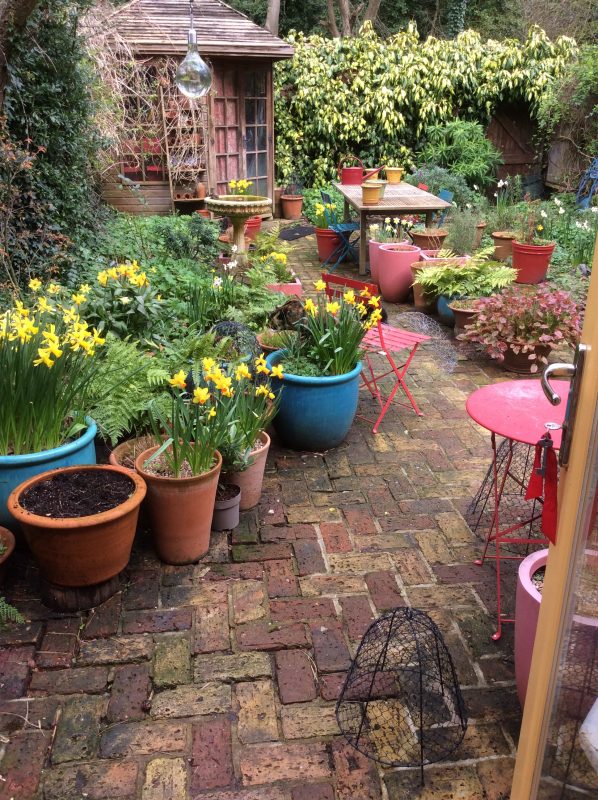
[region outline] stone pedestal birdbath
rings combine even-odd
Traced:
[[[235,259],[240,263],[246,263],[246,251],[244,231],[246,222],[250,217],[272,212],[272,200],[266,196],[246,195],[233,195],[222,195],[215,198],[206,198],[205,207],[215,214],[228,217],[231,222],[233,230],[233,239],[232,244],[237,246]]]

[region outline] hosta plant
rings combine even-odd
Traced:
[[[536,352],[538,345],[548,352],[564,344],[575,345],[579,340],[582,322],[579,307],[568,292],[556,291],[546,286],[533,290],[526,287],[513,286],[492,297],[479,299],[474,306],[478,312],[473,320],[457,338],[482,345],[487,354],[501,362],[508,348],[516,354],[525,353],[532,363],[531,372],[537,372],[540,363],[547,364],[547,357],[541,352]]]

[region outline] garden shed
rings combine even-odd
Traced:
[[[254,193],[272,197],[274,186],[274,133],[273,64],[275,60],[293,57],[293,48],[220,0],[194,0],[194,15],[199,51],[213,69],[212,91],[205,97],[191,102],[177,90],[174,80],[177,65],[186,53],[189,24],[189,0],[133,0],[109,16],[107,34],[112,40],[114,53],[121,53],[116,66],[120,74],[112,80],[119,86],[123,123],[103,188],[103,198],[116,208],[136,213],[168,213],[173,210],[190,211],[202,209],[205,194],[225,194],[229,180],[244,178],[252,180]],[[135,191],[123,190],[123,184],[139,186]]]

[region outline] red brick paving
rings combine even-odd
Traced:
[[[385,609],[410,603],[429,612],[440,626],[455,661],[471,716],[467,740],[448,765],[431,766],[425,798],[459,797],[483,800],[498,774],[508,775],[513,757],[511,733],[516,732],[520,713],[514,690],[511,628],[499,643],[489,641],[495,575],[490,565],[481,569],[470,562],[479,542],[466,530],[461,514],[484,474],[490,455],[487,436],[463,413],[466,394],[497,376],[496,370],[460,359],[453,374],[444,372],[432,349],[422,347],[410,370],[410,384],[425,416],[420,418],[402,408],[389,412],[375,438],[365,423],[357,421],[342,446],[324,455],[287,452],[272,442],[260,507],[245,514],[234,533],[215,535],[209,555],[196,567],[170,567],[157,562],[149,536],[139,534],[122,592],[92,612],[64,615],[46,610],[37,597],[35,571],[25,553],[17,554],[5,593],[31,621],[0,633],[0,729],[6,740],[0,768],[0,800],[118,800],[183,800],[400,800],[420,797],[419,771],[385,771],[352,749],[337,731],[333,710],[351,657],[374,616]],[[295,249],[301,278],[318,274],[311,258],[314,242],[304,238]]]

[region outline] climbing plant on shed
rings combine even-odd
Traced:
[[[358,37],[335,39],[295,34],[288,38],[295,47],[294,59],[276,65],[277,165],[282,182],[299,173],[306,182],[321,183],[333,177],[337,160],[343,153],[354,152],[371,163],[397,161],[407,163],[413,152],[425,143],[427,127],[443,124],[456,117],[486,122],[501,102],[527,103],[533,115],[547,88],[577,52],[575,41],[564,36],[552,42],[541,29],[533,27],[524,43],[513,39],[483,42],[476,32],[468,29],[453,40],[442,40],[431,37],[421,43],[414,25],[387,39],[381,39],[367,22]]]

